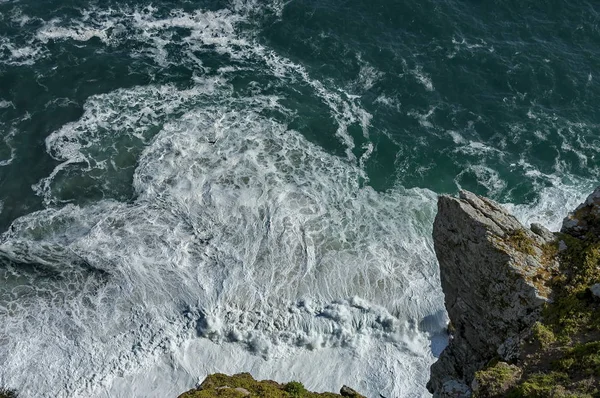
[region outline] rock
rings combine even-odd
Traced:
[[[589,289],[593,295],[599,298],[600,298],[600,283],[597,283],[589,287]]]
[[[360,394],[356,391],[349,387],[345,385],[340,389],[340,395],[344,397],[357,398],[365,398],[364,396]]]
[[[553,232],[552,232],[542,225],[537,223],[532,223],[530,227],[531,231],[538,235],[540,237],[547,242],[551,242],[555,240],[555,236]]]
[[[564,251],[568,248],[564,240],[560,240],[559,242],[558,249],[559,252],[563,252]]]
[[[216,387],[213,389],[217,391],[221,390],[232,389],[242,394],[242,396],[248,396],[252,394],[246,389],[242,387],[238,387],[234,388],[227,386],[218,386],[220,387]]]
[[[439,398],[468,398],[472,396],[471,390],[468,386],[463,383],[459,382],[455,380],[449,380],[444,383],[439,394]]]
[[[596,236],[600,235],[600,187],[598,187],[587,198],[584,203],[580,205],[563,220],[561,232],[580,238],[584,237],[586,234],[591,233],[595,234]]]
[[[533,323],[539,318],[542,306],[549,298],[551,292],[546,283],[552,273],[556,272],[559,264],[550,256],[544,254],[545,245],[554,238],[551,233],[541,226],[535,226],[536,233],[525,227],[496,202],[462,190],[458,199],[450,196],[440,196],[433,232],[434,246],[440,266],[440,275],[446,306],[454,331],[449,345],[442,353],[439,360],[431,366],[431,377],[427,387],[437,397],[470,397],[469,385],[477,371],[496,356],[507,362],[519,355],[520,341],[528,334]]]
[[[244,388],[240,387],[235,388],[234,390],[239,392],[241,393],[245,396],[249,396],[250,394],[250,392]]]

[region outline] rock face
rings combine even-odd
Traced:
[[[590,233],[600,237],[600,187],[597,187],[593,193],[588,196],[584,203],[580,205],[563,220],[561,232],[572,236],[581,238]]]
[[[539,318],[542,305],[549,300],[550,290],[546,283],[559,266],[551,256],[546,256],[547,244],[554,238],[552,233],[539,225],[532,226],[533,231],[525,227],[497,203],[466,191],[461,191],[459,197],[441,196],[438,202],[438,213],[435,220],[433,232],[435,250],[440,266],[441,283],[445,296],[445,303],[451,322],[451,342],[431,369],[431,377],[427,387],[437,397],[467,397],[471,395],[470,385],[476,372],[492,359],[497,358],[508,361],[518,356],[521,339],[528,334],[533,323]]]

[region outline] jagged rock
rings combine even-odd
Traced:
[[[530,227],[531,231],[538,235],[539,236],[544,240],[547,242],[551,242],[551,241],[555,240],[555,236],[553,232],[552,232],[542,225],[537,223],[532,223]]]
[[[506,361],[518,357],[520,342],[540,315],[541,307],[549,298],[550,288],[544,284],[559,266],[552,257],[544,254],[545,245],[554,237],[544,227],[535,226],[536,233],[525,227],[497,203],[466,191],[461,191],[459,199],[448,196],[441,196],[438,201],[438,212],[434,224],[433,234],[435,250],[440,266],[440,275],[447,310],[454,329],[449,346],[442,353],[439,359],[431,368],[431,377],[427,387],[437,397],[469,397],[470,391],[467,386],[472,382],[475,372],[496,356]]]
[[[587,198],[584,203],[580,205],[563,220],[561,232],[577,237],[584,237],[587,233],[592,233],[596,236],[600,235],[600,187],[598,187]]]

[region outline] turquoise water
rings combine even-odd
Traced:
[[[445,315],[430,235],[436,194],[468,189],[505,203],[523,222],[540,221],[555,229],[566,212],[598,183],[599,77],[600,49],[599,6],[592,2],[358,1],[280,1],[92,2],[0,0],[0,233],[0,365],[0,382],[19,388],[25,396],[159,396],[181,392],[212,371],[252,371],[258,377],[297,379],[317,390],[336,389],[344,382],[375,396],[426,396],[427,369],[444,344]]]

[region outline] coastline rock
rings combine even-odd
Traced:
[[[598,187],[588,196],[584,202],[580,205],[563,220],[561,231],[562,232],[578,238],[584,238],[589,232],[596,236],[600,236],[600,187]]]
[[[196,388],[181,394],[178,398],[203,398],[216,397],[241,398],[250,396],[254,397],[285,398],[294,397],[317,398],[335,398],[339,397],[362,398],[366,398],[354,390],[346,386],[341,387],[340,394],[326,392],[322,393],[316,393],[307,391],[301,383],[293,381],[285,384],[281,384],[271,380],[256,381],[250,373],[242,373],[230,376],[218,373],[207,376],[205,380]]]
[[[445,295],[445,303],[452,325],[451,342],[431,368],[431,377],[427,387],[437,397],[468,397],[472,395],[469,388],[476,372],[495,357],[507,362],[519,355],[520,342],[529,333],[532,326],[539,318],[542,305],[550,299],[551,290],[546,284],[558,268],[558,263],[544,252],[555,236],[541,225],[534,225],[531,230],[525,227],[513,216],[495,202],[466,191],[461,191],[459,197],[440,196],[433,232],[434,246],[440,266],[441,285]]]
[[[356,398],[366,398],[353,389],[345,385],[340,389],[340,393],[343,397]]]

